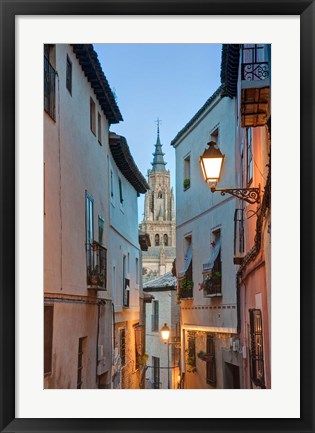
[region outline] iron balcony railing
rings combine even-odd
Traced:
[[[87,244],[87,284],[89,288],[100,290],[106,290],[107,268],[107,250],[102,246],[98,243],[94,241],[92,244]]]
[[[269,63],[266,59],[264,53],[264,47],[256,45],[249,47],[243,47],[243,51],[241,73],[241,79],[247,81],[251,81],[264,80],[270,78],[270,67]]]
[[[55,90],[56,72],[46,56],[44,56],[44,109],[54,121],[56,117],[55,108]]]

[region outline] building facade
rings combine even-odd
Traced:
[[[176,389],[178,385],[180,345],[180,329],[179,306],[177,302],[176,282],[176,278],[171,271],[164,275],[148,281],[144,284],[143,289],[144,293],[151,294],[152,298],[151,303],[146,305],[146,351],[147,357],[146,388],[153,389]],[[170,330],[170,340],[174,343],[168,344],[164,343],[161,338],[161,329],[166,322]],[[174,344],[177,340],[178,344]]]
[[[240,388],[242,381],[242,356],[239,349],[237,292],[236,287],[236,267],[233,262],[233,222],[235,207],[235,197],[212,194],[204,180],[199,160],[209,142],[213,141],[225,156],[222,178],[226,186],[235,184],[235,163],[236,104],[234,99],[221,96],[222,88],[219,87],[192,119],[177,135],[171,143],[176,151],[176,268],[181,315],[182,364],[182,387],[187,388]]]
[[[259,202],[254,204],[238,200],[235,212],[235,255],[234,262],[238,265],[237,280],[241,311],[240,323],[241,343],[244,355],[243,366],[244,388],[271,388],[271,367],[270,363],[271,333],[270,319],[271,311],[271,44],[245,44],[243,45],[224,45],[222,59],[222,75],[225,92],[228,96],[237,100],[236,161],[237,178],[236,185],[240,188],[260,188]]]
[[[170,171],[165,168],[166,164],[163,151],[158,126],[157,135],[157,139],[153,156],[152,169],[148,171],[148,179],[149,189],[145,196],[144,211],[144,218],[140,225],[141,231],[145,232],[149,235],[151,246],[147,252],[143,253],[143,281],[145,282],[151,279],[171,271],[176,253],[176,224],[175,219],[174,196],[173,190],[170,185]]]
[[[142,291],[141,266],[141,248],[147,248],[148,236],[144,235],[139,236],[137,197],[148,190],[148,184],[138,169],[131,155],[125,138],[109,132],[109,126],[123,120],[120,112],[92,45],[59,45],[45,46],[44,61],[44,204],[44,382],[45,388],[139,388],[144,375],[143,366],[138,363],[144,351],[144,297]]]
[[[44,58],[44,388],[111,388],[112,350],[112,294],[107,271],[109,236],[109,183],[107,171],[109,152],[109,126],[123,120],[92,45],[45,45]]]
[[[110,251],[109,265],[114,306],[113,315],[114,321],[113,328],[114,332],[113,341],[114,348],[113,365],[113,388],[133,389],[140,388],[141,374],[141,364],[138,359],[143,355],[141,342],[143,327],[141,316],[141,299],[143,298],[141,280],[141,251],[139,241],[137,195],[146,192],[149,187],[145,179],[139,171],[131,156],[127,142],[125,138],[114,133],[110,133],[109,140],[110,152],[108,160],[108,181],[110,185],[109,243]]]

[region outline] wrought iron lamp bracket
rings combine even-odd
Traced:
[[[181,345],[179,341],[168,341],[166,342],[165,343],[165,344],[170,345],[174,345],[174,347],[179,349],[180,347],[181,349]]]
[[[257,188],[230,188],[222,189],[218,188],[218,189],[212,186],[211,189],[212,192],[219,191],[223,197],[226,194],[230,194],[234,196],[251,204],[260,203],[260,186]]]

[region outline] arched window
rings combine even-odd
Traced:
[[[164,234],[164,245],[167,246],[168,246],[168,235],[166,234]]]
[[[155,237],[155,246],[159,246],[160,243],[159,234],[156,234]]]
[[[158,192],[158,198],[161,199],[162,197],[162,192],[160,192],[162,191]]]

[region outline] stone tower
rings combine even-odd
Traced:
[[[150,187],[145,196],[144,209],[144,218],[140,226],[140,230],[149,234],[150,238],[151,244],[147,252],[143,252],[142,260],[143,272],[143,282],[164,274],[172,269],[173,262],[176,255],[176,227],[175,220],[174,197],[173,189],[170,185],[170,171],[165,168],[166,164],[160,140],[159,123],[158,119],[157,134],[157,138],[153,155],[152,169],[148,171],[148,183]]]

